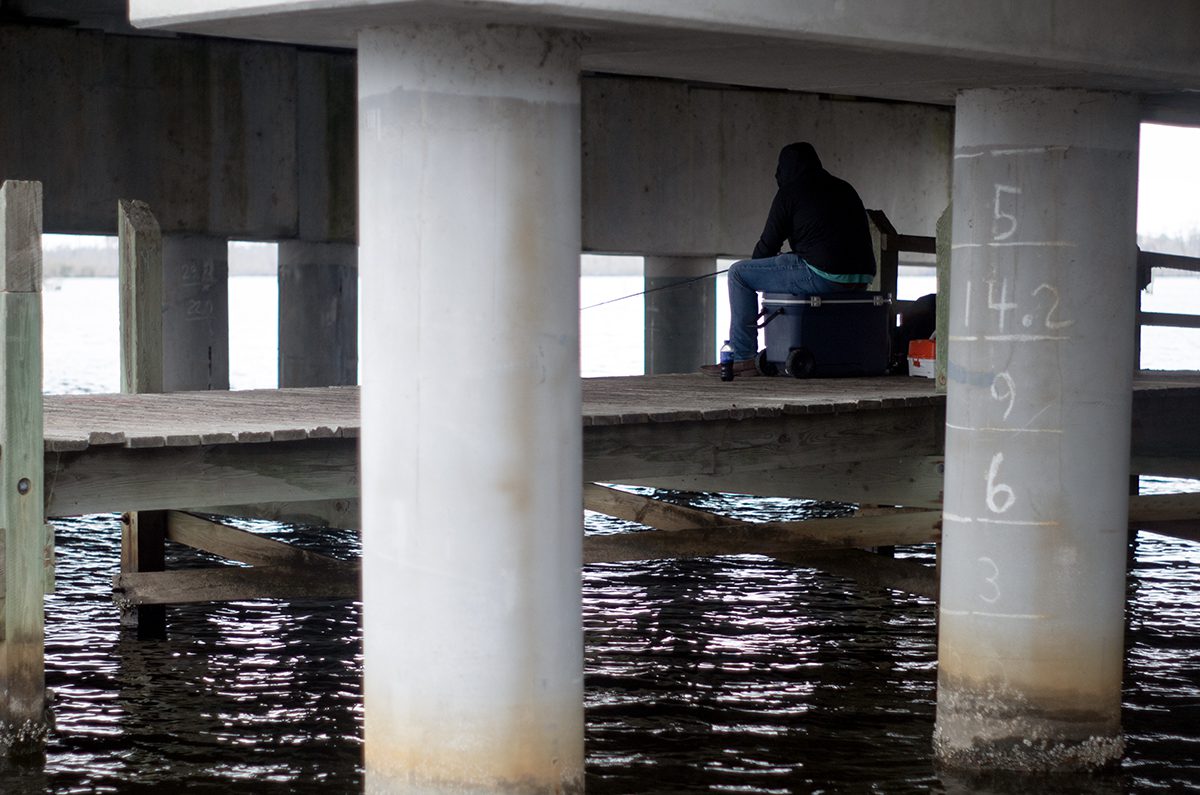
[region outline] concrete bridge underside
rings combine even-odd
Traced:
[[[165,172],[144,183],[147,201],[193,208],[170,231],[346,244],[345,165],[329,147],[348,127],[329,111],[304,124],[306,103],[334,95],[306,89],[304,65],[356,73],[358,257],[363,293],[363,493],[367,784],[370,791],[579,791],[583,764],[578,565],[580,485],[577,256],[581,249],[641,253],[668,260],[662,279],[697,268],[696,260],[745,253],[757,236],[779,145],[804,137],[816,142],[829,169],[849,179],[905,233],[925,234],[953,195],[953,263],[937,752],[948,765],[1029,769],[1094,768],[1118,759],[1124,533],[1128,477],[1135,245],[1137,126],[1142,119],[1200,123],[1200,8],[1185,0],[1156,4],[1065,2],[1023,5],[915,0],[848,7],[835,0],[681,3],[664,0],[412,0],[130,0],[133,23],[146,28],[260,40],[275,45],[162,39],[163,52],[194,52],[195,70],[176,78],[180,97],[204,74],[207,135],[187,159],[198,178],[180,187]],[[502,355],[465,368],[442,368],[445,350],[474,350],[479,327]],[[58,216],[47,184],[48,219],[104,203],[81,180]],[[164,71],[132,44],[124,78]],[[230,110],[228,86],[265,101],[246,116]],[[227,206],[230,185],[257,186],[276,185],[278,203],[251,192]],[[137,171],[122,142],[110,143],[120,167],[107,190]],[[80,92],[123,102],[129,90],[99,80]],[[249,159],[242,148],[257,130],[285,130]],[[104,39],[102,54],[117,51],[122,33],[71,34]],[[13,144],[0,127],[0,167]],[[317,202],[316,222],[306,222],[305,202]],[[304,47],[354,48],[349,56]]]
[[[1102,15],[1082,0],[1029,7],[911,1],[850,8],[838,2],[679,3],[596,0],[391,3],[133,0],[134,22],[203,32],[357,47],[364,317],[363,436],[368,787],[379,791],[468,787],[571,792],[581,786],[577,547],[559,532],[578,520],[577,333],[573,279],[560,276],[583,243],[579,198],[596,187],[579,173],[581,70],[614,72],[954,105],[951,344],[936,751],[947,765],[1032,769],[1095,768],[1118,759],[1124,533],[1110,518],[1125,515],[1131,380],[1138,122],[1146,116],[1194,110],[1200,9],[1181,1],[1154,8],[1110,3]],[[402,343],[422,362],[459,340],[438,313],[448,262],[464,286],[455,316],[485,323],[511,357],[465,374],[419,367],[385,354]],[[445,497],[465,486],[479,496],[465,511],[494,527],[485,553],[444,514]],[[719,199],[678,220],[659,202],[657,216],[721,233],[728,220]],[[675,163],[726,163],[737,147],[696,157],[696,138],[684,135]],[[443,630],[450,615],[478,622],[479,635],[459,646]],[[446,616],[389,612],[384,605],[415,603],[433,593]],[[450,569],[496,595],[487,610],[445,574]],[[474,428],[470,466],[443,452],[446,435],[465,440]],[[462,204],[482,207],[486,221],[463,235]],[[454,398],[487,389],[497,399],[484,407]],[[408,450],[400,479],[393,476],[397,448]],[[705,169],[680,167],[700,188]],[[644,153],[637,139],[626,148],[633,163]],[[453,257],[437,248],[458,236]],[[413,532],[387,534],[398,519]]]

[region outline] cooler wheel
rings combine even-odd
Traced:
[[[791,350],[788,355],[785,365],[786,372],[796,378],[808,378],[812,373],[815,366],[815,361],[811,352],[806,348],[801,347]]]

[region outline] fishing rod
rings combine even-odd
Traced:
[[[634,293],[603,301],[581,308],[582,311],[659,291],[686,286],[695,282],[714,277],[727,272],[729,268],[714,271],[714,272],[665,285],[658,286]]]

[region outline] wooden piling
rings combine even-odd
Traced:
[[[938,220],[936,226],[936,291],[937,295],[935,335],[937,341],[935,371],[937,391],[944,393],[947,388],[947,376],[948,350],[950,342],[949,321],[952,206],[948,205]]]
[[[899,253],[898,241],[899,235],[883,211],[879,210],[867,210],[871,238],[877,265],[876,276],[869,289],[879,291],[891,296],[893,300],[897,298]]]
[[[121,383],[123,393],[158,393],[163,391],[164,379],[163,356],[163,276],[161,231],[153,214],[145,202],[120,200],[118,206],[121,362]],[[121,574],[163,571],[165,567],[166,515],[165,511],[131,511],[122,517]],[[165,604],[138,605],[121,604],[121,625],[137,628],[139,638],[165,637],[166,625]]]
[[[49,726],[45,697],[43,603],[45,568],[46,525],[44,520],[43,469],[42,356],[41,352],[42,188],[39,182],[7,181],[0,185],[0,251],[4,257],[0,273],[0,321],[4,340],[0,348],[0,482],[0,524],[3,528],[3,633],[0,648],[0,746],[10,752],[34,751],[42,745]]]
[[[118,206],[121,359],[121,391],[125,393],[158,393],[163,391],[163,282],[161,233],[156,219],[146,203],[139,201],[119,200]]]

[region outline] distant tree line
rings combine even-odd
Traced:
[[[43,273],[45,278],[117,276],[117,257],[115,245],[92,248],[88,247],[48,248],[43,251]]]
[[[46,278],[89,277],[115,277],[117,273],[117,246],[115,238],[95,247],[51,247],[44,252],[44,274]],[[241,243],[235,242],[230,247],[230,275],[272,275],[277,272],[276,247],[269,245]],[[1181,235],[1140,235],[1138,241],[1139,247],[1144,251],[1200,257],[1200,227]],[[586,275],[634,275],[640,270],[635,257],[600,257],[584,255],[583,270]]]
[[[1200,229],[1194,229],[1181,236],[1161,235],[1139,235],[1138,243],[1140,250],[1169,254],[1175,254],[1196,257],[1200,257]]]
[[[43,272],[45,278],[98,277],[116,277],[118,270],[118,257],[116,239],[112,238],[96,246],[59,246],[47,247],[43,254]],[[274,275],[277,271],[277,251],[274,245],[234,242],[229,247],[229,266],[231,275]]]

